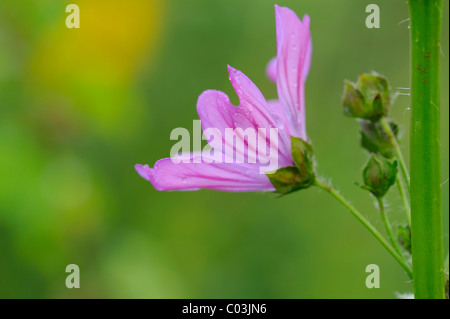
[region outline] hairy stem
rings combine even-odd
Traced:
[[[386,215],[384,204],[382,198],[377,198],[379,209],[386,231],[391,242],[397,253],[401,256],[402,256],[401,250],[392,232],[392,229],[389,221]]]
[[[408,221],[408,224],[411,225],[411,213],[410,204],[405,191],[404,186],[402,182],[398,176],[397,175],[396,182],[401,199],[404,206],[404,210]]]
[[[380,122],[384,131],[385,131],[388,136],[391,143],[394,147],[394,149],[397,159],[398,160],[401,172],[406,185],[407,185],[408,191],[410,190],[410,179],[407,167],[397,140],[389,124],[384,117],[380,121]]]
[[[442,0],[409,0],[411,40],[411,101],[412,105],[411,134],[411,219],[412,245],[414,280],[414,292],[416,298],[444,298],[443,253],[443,236],[441,203],[440,144],[440,46],[442,11]]]
[[[412,280],[412,271],[400,254],[398,254],[395,250],[378,231],[359,211],[332,187],[324,182],[316,179],[315,184],[316,186],[326,191],[336,199],[354,216],[360,221],[383,246],[396,260],[404,269]]]

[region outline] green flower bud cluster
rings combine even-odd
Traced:
[[[360,74],[357,82],[353,83],[349,81],[345,81],[343,104],[344,113],[348,116],[357,118],[361,126],[360,139],[361,146],[368,151],[371,155],[363,170],[364,189],[369,190],[376,198],[382,198],[396,181],[397,167],[397,162],[392,160],[395,155],[394,147],[388,133],[384,128],[380,121],[384,119],[388,114],[391,102],[390,89],[387,79],[375,72],[367,74]],[[399,131],[398,125],[390,120],[388,124],[393,134],[397,139]]]
[[[411,237],[411,232],[409,224],[401,225],[397,228],[397,238],[395,238],[385,212],[383,198],[389,191],[392,186],[397,182],[398,160],[404,172],[403,160],[398,150],[399,127],[395,122],[386,118],[391,105],[390,87],[386,78],[373,72],[369,74],[360,74],[357,83],[345,81],[343,104],[344,113],[348,116],[356,118],[360,124],[360,146],[370,153],[370,157],[364,167],[362,173],[364,184],[360,187],[370,192],[378,201],[381,216],[384,222],[387,233],[393,245],[400,254],[401,247],[410,255],[412,250]],[[405,210],[408,216],[409,207],[401,181],[398,187],[405,204]]]
[[[348,116],[357,118],[361,125],[360,142],[362,147],[371,153],[379,154],[387,158],[394,158],[394,147],[390,141],[388,134],[383,129],[380,120],[388,115],[392,99],[390,95],[390,88],[387,79],[375,72],[367,74],[361,74],[356,83],[345,81],[343,103],[344,113]],[[395,136],[398,137],[399,131],[398,125],[392,121],[388,122]]]

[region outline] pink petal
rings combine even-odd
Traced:
[[[237,107],[232,105],[227,95],[221,91],[209,90],[202,93],[199,98],[197,104],[197,110],[204,130],[208,128],[214,128],[218,129],[224,138],[226,128],[241,128],[244,130],[248,128],[254,128],[256,133],[259,128],[265,128],[268,136],[270,128],[279,128],[279,119],[281,115],[272,114],[272,110],[269,107],[263,95],[250,79],[241,72],[231,67],[228,67],[231,82],[239,98],[241,104]],[[290,152],[290,138],[280,129],[278,132],[278,145],[279,149],[278,156],[279,167],[292,165],[292,160]],[[266,140],[266,149],[269,149],[270,143],[269,137]],[[222,144],[225,145],[224,139]]]
[[[190,163],[180,163],[176,164],[169,158],[162,159],[156,162],[154,168],[150,169],[148,166],[136,165],[136,169],[141,176],[150,181],[155,188],[160,191],[175,190],[197,190],[203,188],[224,191],[240,192],[257,191],[273,191],[275,190],[267,176],[259,173],[259,165],[226,163],[193,163],[193,156]]]
[[[148,165],[135,164],[135,170],[138,172],[141,177],[149,181],[150,181],[150,177],[153,173],[153,169],[149,168]]]
[[[274,57],[268,62],[266,69],[266,74],[270,80],[276,83],[277,79],[277,59],[278,58]]]
[[[276,14],[277,48],[277,86],[279,99],[287,119],[288,125],[287,129],[290,135],[306,139],[305,118],[304,93],[304,84],[310,67],[312,47],[309,26],[309,17],[305,15],[302,22],[292,10],[284,7],[280,7],[276,5],[275,8]]]
[[[286,137],[289,141],[290,140],[290,136],[286,133],[285,126],[287,122],[286,117],[284,113],[284,111],[279,101],[280,100],[268,100],[267,103],[270,110],[272,114],[274,114],[275,121],[277,122],[277,126],[282,132]]]

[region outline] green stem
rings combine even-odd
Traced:
[[[411,40],[411,103],[412,108],[411,131],[411,219],[412,245],[414,280],[414,292],[416,298],[444,298],[443,255],[443,231],[441,203],[440,144],[440,81],[440,46],[442,11],[442,0],[409,0]]]
[[[403,180],[397,177],[396,181],[399,191],[401,197],[405,208],[405,213],[407,217],[409,225],[411,225],[411,211],[409,202],[410,180],[409,173],[400,148],[396,137],[389,124],[385,118],[382,118],[380,121],[383,129],[388,136],[391,143],[394,147],[394,150],[403,176]],[[408,193],[405,189],[404,183],[406,184],[408,189]]]
[[[384,131],[385,131],[388,136],[391,143],[394,147],[394,149],[402,174],[404,180],[407,186],[409,192],[410,188],[410,179],[407,167],[400,148],[397,139],[392,130],[389,124],[385,118],[381,118],[380,122]]]
[[[409,225],[411,225],[411,211],[409,201],[406,194],[403,183],[397,175],[396,180],[396,182],[398,189],[400,195],[404,206],[405,212],[408,222]]]
[[[315,183],[316,186],[324,190],[330,194],[336,199],[354,216],[369,230],[372,234],[387,250],[397,261],[404,269],[412,280],[412,271],[410,267],[406,263],[404,260],[386,240],[368,220],[351,204],[331,186],[319,180],[316,180]]]
[[[401,256],[402,256],[401,250],[392,232],[391,226],[389,221],[386,215],[384,204],[382,198],[377,198],[379,209],[385,228],[389,238],[391,242],[397,253]]]
[[[444,271],[448,276],[449,272],[449,254],[447,254],[447,255],[444,262]]]

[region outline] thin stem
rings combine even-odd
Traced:
[[[405,212],[408,222],[409,225],[411,225],[411,211],[409,201],[405,192],[404,186],[403,183],[397,175],[396,181],[397,187],[403,203]]]
[[[410,18],[411,44],[411,105],[412,109],[411,128],[411,216],[412,220],[411,229],[414,278],[414,292],[416,298],[445,298],[443,267],[443,231],[441,201],[440,124],[440,46],[442,15],[442,0],[409,0]]]
[[[386,240],[368,220],[351,204],[331,186],[319,180],[316,180],[315,183],[316,186],[326,191],[341,203],[351,214],[357,218],[388,251],[404,269],[407,273],[411,280],[412,278],[412,271],[410,267],[406,263],[404,260]]]
[[[394,147],[394,151],[396,155],[402,174],[404,180],[407,186],[409,193],[410,187],[410,179],[407,167],[397,140],[389,124],[386,120],[386,119],[381,117],[380,122],[384,131],[385,131],[388,136],[391,143]]]
[[[382,198],[377,198],[379,209],[385,228],[389,238],[391,242],[397,253],[401,256],[402,256],[401,250],[392,232],[391,226],[389,221],[386,215],[384,204]]]

